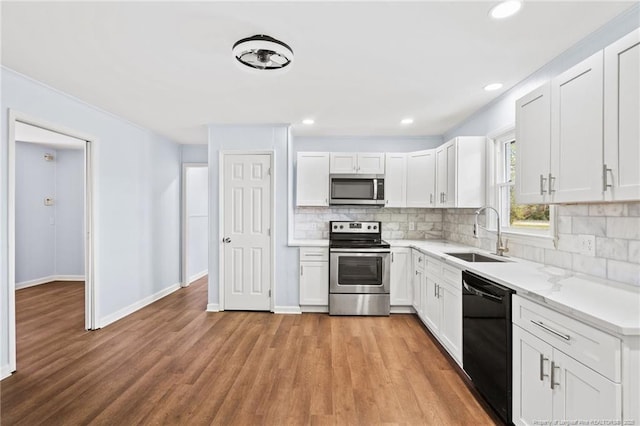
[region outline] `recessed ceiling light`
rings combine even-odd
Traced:
[[[401,124],[406,125],[411,124],[415,121],[414,120],[413,118],[405,118],[401,120]]]
[[[484,90],[487,91],[494,91],[499,89],[503,87],[503,84],[501,83],[493,83],[484,87]]]
[[[517,13],[521,9],[522,5],[522,0],[505,0],[491,8],[489,13],[492,18],[497,19],[503,19],[511,16]]]
[[[303,124],[307,125],[311,125],[315,123],[314,119],[308,118],[302,121]]]

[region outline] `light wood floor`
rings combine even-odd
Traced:
[[[0,383],[1,425],[152,424],[286,425],[323,424],[435,424],[495,424],[495,420],[478,400],[449,360],[443,355],[421,323],[413,315],[393,315],[389,317],[331,317],[325,314],[282,315],[244,312],[206,313],[206,282],[205,278],[101,330],[90,332],[83,331],[83,284],[59,282],[17,291],[18,372]]]

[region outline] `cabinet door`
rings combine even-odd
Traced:
[[[551,87],[551,172],[549,190],[553,202],[599,201],[603,199],[602,183],[603,147],[603,52],[601,51],[552,80]]]
[[[438,290],[441,308],[440,337],[445,347],[458,363],[462,365],[462,293],[460,288],[447,283],[439,285]]]
[[[385,207],[406,207],[406,202],[407,167],[407,155],[403,153],[386,153],[385,176]]]
[[[412,295],[411,280],[409,275],[410,255],[410,249],[406,248],[393,248],[391,252],[390,289],[390,305],[396,305],[411,306],[413,294]]]
[[[304,261],[300,263],[300,305],[328,305],[328,292],[329,270],[328,262],[324,261]]]
[[[296,186],[296,206],[328,206],[329,176],[329,153],[307,152],[299,152],[297,155]]]
[[[437,149],[435,154],[436,172],[436,207],[445,207],[445,196],[447,189],[448,182],[447,181],[449,173],[448,172],[448,161],[447,157],[448,151],[445,147],[449,144],[442,146]]]
[[[416,312],[421,319],[423,316],[422,296],[422,292],[424,272],[422,269],[416,268],[414,267],[413,273],[412,278],[413,276],[413,306]]]
[[[361,174],[385,174],[385,157],[384,153],[359,153],[357,160],[357,172]]]
[[[580,420],[584,419],[616,421],[621,425],[622,411],[621,385],[613,382],[558,350],[554,350],[552,367],[553,371],[551,377],[553,381],[553,420]]]
[[[456,199],[457,181],[456,177],[457,169],[457,144],[454,142],[444,146],[447,152],[446,156],[447,160],[447,174],[444,198],[444,207],[455,207],[457,198]]]
[[[435,195],[435,150],[430,150],[410,153],[407,159],[407,179],[406,202],[406,207],[435,207],[436,196]]]
[[[547,201],[548,185],[548,176],[550,169],[551,129],[551,116],[550,83],[546,84],[528,94],[516,101],[516,171],[515,192],[518,203],[526,204],[543,203]]]
[[[640,28],[604,49],[604,77],[605,81],[604,94],[604,148],[605,164],[604,168],[607,178],[606,183],[613,186],[605,188],[605,200],[640,200],[640,169],[638,165],[640,161],[640,126],[638,122],[640,114]]]
[[[550,385],[550,374],[552,351],[552,347],[548,344],[519,327],[514,325],[512,333],[513,349],[513,359],[512,420],[515,425],[534,425],[536,421],[551,421],[553,412],[552,407],[552,395]]]
[[[440,328],[440,315],[441,317],[440,301],[438,297],[438,285],[436,282],[436,277],[428,274],[425,280],[425,290],[423,304],[424,308],[423,319],[425,323],[434,334],[438,335]]]
[[[330,155],[330,173],[341,174],[357,173],[357,153],[334,153],[333,151]]]

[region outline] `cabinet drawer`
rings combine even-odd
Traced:
[[[437,277],[439,280],[442,275],[442,272],[444,265],[443,263],[433,258],[427,257],[426,260],[426,273],[429,275]]]
[[[513,323],[528,331],[568,355],[615,382],[621,382],[621,343],[620,339],[579,321],[546,307],[514,295],[512,306]]]
[[[460,269],[446,265],[443,266],[442,275],[443,279],[446,283],[450,284],[454,287],[461,290],[462,286],[462,272]]]
[[[424,270],[425,265],[426,261],[426,257],[423,253],[418,251],[419,250],[413,250],[413,265],[414,269],[423,270]]]
[[[300,261],[328,261],[329,257],[328,248],[324,247],[300,247]]]

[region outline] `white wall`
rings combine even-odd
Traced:
[[[276,285],[274,304],[277,311],[279,307],[299,307],[297,271],[298,249],[287,246],[287,171],[288,167],[287,151],[288,129],[286,125],[225,126],[211,125],[209,129],[209,155],[210,173],[210,220],[212,225],[210,231],[209,270],[209,309],[216,309],[219,304],[219,294],[218,279],[211,275],[219,272],[219,255],[221,236],[219,232],[219,207],[218,203],[219,191],[219,180],[218,167],[220,151],[245,150],[265,150],[274,151],[275,159],[275,185],[274,189],[275,203],[275,276]]]
[[[84,246],[83,235],[84,213],[84,152],[80,150],[64,149],[60,151],[40,144],[16,142],[16,284],[18,288],[33,284],[68,278],[81,278],[84,274]],[[44,206],[44,197],[51,197],[55,200],[53,206]],[[54,161],[45,161],[43,156],[47,153],[54,155]]]
[[[95,165],[95,255],[96,259],[95,280],[98,296],[97,314],[99,326],[103,326],[167,292],[178,288],[180,280],[180,198],[181,150],[176,143],[15,72],[2,67],[0,122],[4,130],[8,127],[8,109],[14,109],[32,117],[95,136],[98,140],[94,143]],[[2,377],[7,373],[9,357],[8,344],[8,234],[7,131],[3,131],[0,154],[1,186],[0,234],[2,243],[0,271],[0,328],[1,342],[0,365]]]
[[[189,145],[181,145],[182,161],[184,163],[208,163],[208,145],[194,144]]]
[[[186,170],[186,210],[187,232],[187,267],[186,276],[189,283],[207,273],[208,267],[208,167],[188,167]]]

